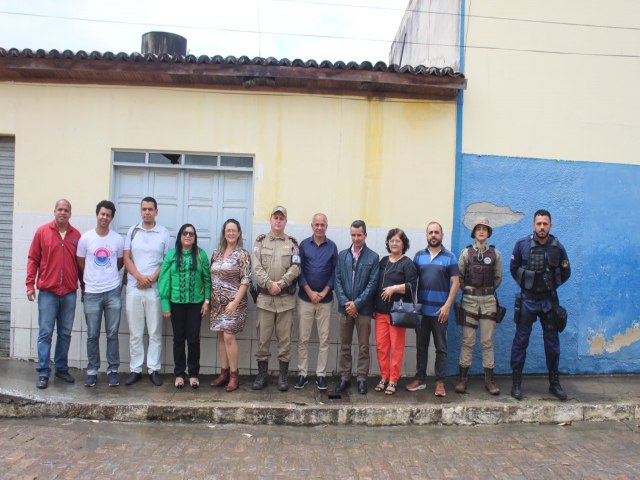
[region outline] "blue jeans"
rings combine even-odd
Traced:
[[[54,356],[54,363],[56,372],[68,372],[68,352],[70,344],[72,327],[73,327],[77,295],[75,291],[62,296],[56,295],[48,291],[42,290],[38,293],[39,331],[37,343],[38,355],[38,365],[37,370],[40,376],[49,377],[51,372],[50,361],[51,344],[54,328],[57,327],[57,338]]]
[[[119,354],[119,341],[118,337],[121,311],[121,289],[118,287],[110,291],[99,293],[85,293],[84,306],[84,312],[87,325],[87,354],[88,360],[87,375],[96,375],[100,367],[100,359],[99,340],[102,316],[104,312],[105,328],[107,339],[107,373],[118,372],[120,363]]]
[[[417,365],[415,378],[424,382],[426,379],[426,373],[428,357],[428,350],[430,342],[430,337],[433,332],[434,343],[436,351],[435,368],[435,376],[437,381],[444,381],[446,376],[447,354],[447,334],[448,322],[440,323],[437,317],[433,317],[423,316],[420,327],[417,330],[416,346],[417,354]]]

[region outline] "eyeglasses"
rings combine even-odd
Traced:
[[[183,231],[182,234],[182,236],[187,237],[195,237],[195,232],[189,231]]]
[[[397,244],[402,243],[402,240],[398,239],[391,239],[387,242],[390,244]]]

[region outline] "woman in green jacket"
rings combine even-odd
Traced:
[[[202,317],[208,314],[211,294],[211,281],[209,273],[209,263],[206,253],[198,247],[196,228],[190,224],[184,224],[178,231],[174,249],[170,250],[164,259],[158,281],[159,294],[164,318],[171,318],[173,333],[173,345],[175,388],[183,389],[187,368],[190,387],[199,388],[200,352],[200,331]],[[188,348],[188,355],[185,359],[185,340]]]

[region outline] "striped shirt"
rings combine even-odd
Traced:
[[[442,245],[440,252],[432,259],[428,249],[424,249],[417,252],[414,258],[414,263],[419,273],[419,282],[418,301],[423,304],[422,311],[423,316],[437,317],[437,311],[443,306],[447,299],[450,291],[451,283],[451,277],[459,275],[458,262],[456,256]]]

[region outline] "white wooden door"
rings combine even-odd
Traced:
[[[112,228],[124,235],[131,225],[140,221],[140,201],[144,196],[153,196],[158,203],[159,214],[156,221],[168,228],[174,241],[177,232],[182,224],[190,223],[195,226],[198,236],[198,244],[210,256],[217,243],[223,223],[229,218],[234,218],[241,223],[246,249],[251,243],[252,199],[252,179],[251,172],[233,172],[186,169],[157,169],[146,167],[123,167],[119,166],[115,168],[114,201],[116,205],[116,215]]]

